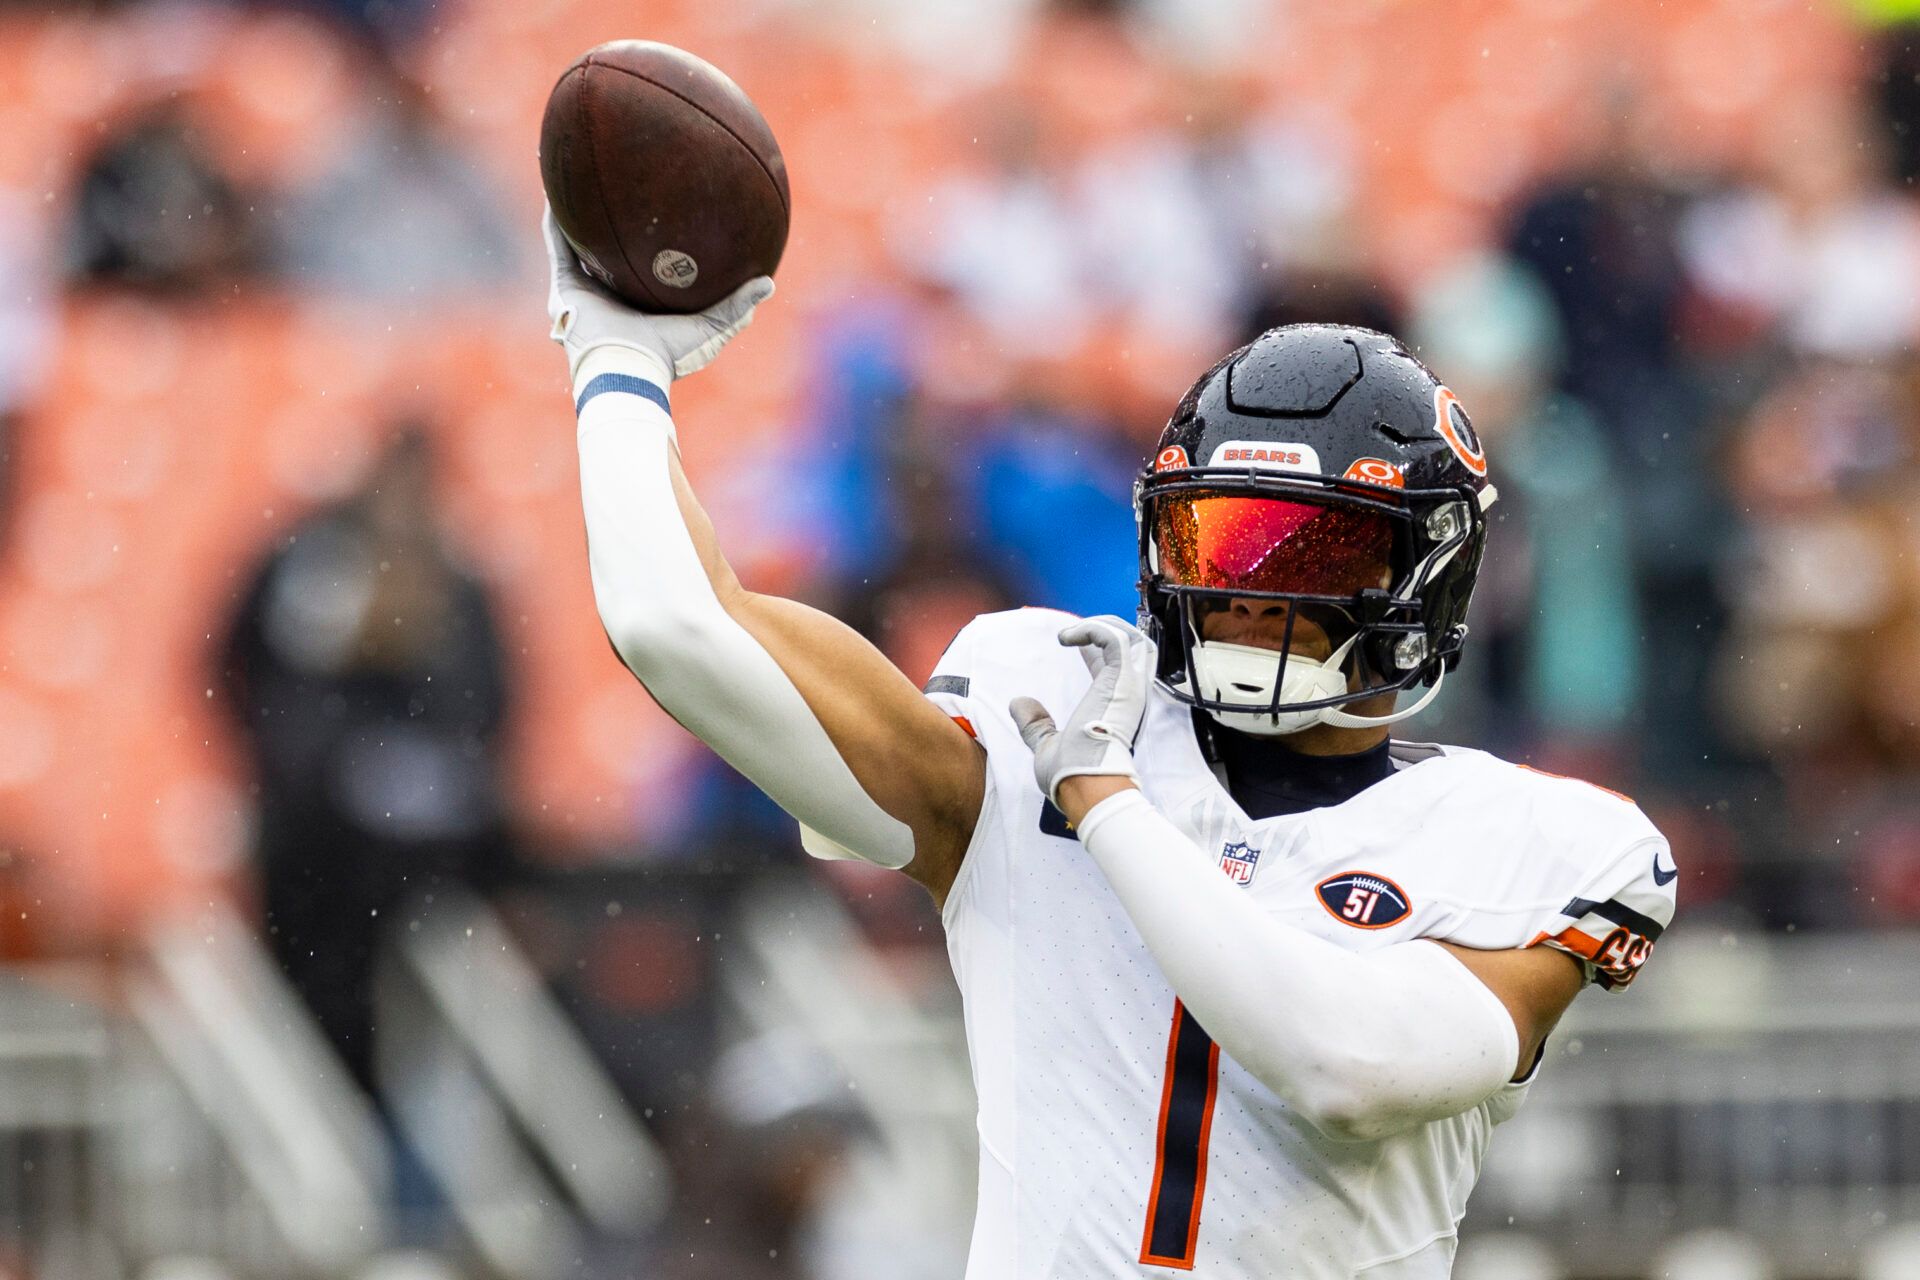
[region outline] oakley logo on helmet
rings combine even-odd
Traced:
[[[1399,488],[1405,488],[1404,469],[1389,461],[1371,457],[1357,459],[1348,468],[1342,479]]]
[[[1226,441],[1215,448],[1208,466],[1240,467],[1302,473],[1320,473],[1320,463],[1317,451],[1309,444],[1293,442],[1268,442],[1245,440]]]
[[[1190,466],[1189,457],[1184,447],[1174,445],[1161,450],[1155,459],[1154,472],[1160,472],[1177,469],[1185,469]]]
[[[1435,389],[1435,428],[1461,462],[1476,476],[1485,476],[1487,472],[1486,457],[1469,419],[1457,396],[1448,387],[1440,386]]]

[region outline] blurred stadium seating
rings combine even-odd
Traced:
[[[578,619],[589,617],[557,372],[541,353],[530,236],[519,290],[420,300],[401,311],[311,294],[289,281],[252,282],[216,305],[171,305],[116,296],[73,298],[52,314],[54,359],[19,453],[18,540],[0,606],[15,659],[0,690],[18,727],[0,765],[5,825],[30,847],[58,847],[76,924],[89,931],[137,918],[159,887],[222,879],[244,828],[230,758],[204,694],[205,634],[236,568],[303,509],[342,490],[368,456],[370,435],[396,401],[439,417],[458,454],[455,518],[472,552],[502,586],[538,715],[521,725],[521,810],[558,836],[591,841],[626,834],[636,771],[674,736]],[[1178,70],[1061,23],[1007,54],[1006,80],[952,79],[847,34],[849,16],[794,6],[525,5],[473,0],[408,56],[521,225],[537,215],[537,174],[528,153],[552,70],[592,40],[637,30],[702,51],[750,87],[783,140],[795,181],[795,233],[782,293],[739,354],[685,392],[695,473],[732,471],[727,460],[773,447],[800,417],[808,319],[902,275],[882,246],[918,193],[977,163],[980,100],[1008,90],[1030,98],[1067,148],[1098,145],[1100,132],[1165,125],[1179,108]],[[1846,93],[1860,71],[1859,41],[1837,11],[1798,5],[1727,6],[1553,3],[1287,7],[1264,15],[1259,57],[1225,69],[1243,93],[1330,131],[1354,170],[1347,253],[1407,290],[1468,248],[1488,243],[1509,200],[1578,147],[1612,75],[1639,80],[1674,166],[1739,163],[1815,95]],[[294,13],[133,7],[102,15],[0,16],[0,89],[7,106],[0,190],[41,210],[18,252],[47,255],[87,143],[138,103],[183,94],[201,103],[195,122],[233,172],[284,185],[322,166],[354,104],[346,56],[319,23]],[[1142,379],[1102,399],[1163,407],[1219,341],[1162,356],[1151,333],[1103,330],[1065,358],[1075,386]],[[974,349],[988,379],[1006,379],[1021,356],[998,345]],[[1139,120],[1115,120],[1097,100],[1118,77]],[[755,547],[779,566],[805,561],[804,549]],[[229,838],[173,840],[163,832],[226,830]]]

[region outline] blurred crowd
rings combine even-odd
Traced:
[[[757,458],[703,483],[726,541],[755,573],[850,620],[918,681],[968,617],[1016,603],[1131,614],[1137,569],[1130,486],[1176,393],[1221,353],[1275,324],[1315,319],[1401,334],[1459,391],[1489,449],[1500,498],[1461,676],[1410,735],[1466,743],[1631,792],[1673,837],[1686,920],[1797,929],[1920,924],[1920,533],[1906,486],[1920,440],[1920,32],[1832,10],[1823,18],[1859,50],[1838,83],[1711,158],[1677,144],[1665,88],[1625,60],[1570,71],[1592,119],[1476,197],[1471,231],[1442,220],[1370,237],[1382,140],[1260,78],[1190,3],[1038,0],[986,6],[994,56],[956,57],[938,115],[965,144],[930,172],[842,157],[846,173],[888,193],[837,249],[832,192],[791,250],[808,283],[772,305],[799,309],[790,396],[759,421],[710,421],[690,388],[687,430]],[[327,427],[373,442],[358,469],[229,547],[219,616],[190,619],[200,663],[186,690],[219,701],[240,783],[248,869],[233,871],[283,964],[358,1077],[371,1081],[369,971],[387,921],[416,917],[441,883],[476,883],[500,901],[637,1099],[681,1123],[693,1191],[749,1224],[712,1274],[784,1275],[807,1200],[858,1128],[815,1093],[771,1101],[740,1061],[717,1073],[708,934],[739,886],[765,874],[824,878],[882,949],[937,954],[938,923],[906,881],[807,867],[791,824],[725,766],[660,731],[629,738],[618,838],[568,838],[514,792],[515,725],[540,720],[551,658],[528,658],[527,631],[595,627],[582,608],[527,620],[528,586],[502,593],[499,563],[448,530],[488,522],[447,499],[442,473],[463,428],[434,419],[437,385],[416,385],[404,412]],[[127,297],[193,325],[262,293],[353,300],[361,315],[422,316],[442,298],[525,314],[514,336],[526,365],[544,361],[528,189],[502,182],[432,70],[469,15],[451,0],[316,0],[294,9],[354,91],[321,156],[277,177],[211,142],[218,102],[176,79],[92,124],[51,182],[0,187],[0,558],[23,556],[19,468],[52,401],[65,308]],[[916,69],[961,5],[927,5],[919,24],[848,2],[812,37]],[[715,1124],[767,1134],[768,1115],[797,1155],[714,1171]],[[206,24],[201,8],[101,5],[98,21]],[[752,22],[795,23],[794,6],[766,3],[715,29],[746,49]],[[547,420],[511,429],[565,435],[557,370]],[[632,909],[603,913],[604,876],[619,875]],[[1249,25],[1286,6],[1227,5]],[[796,164],[796,205],[815,198]]]
[[[1661,109],[1627,69],[1608,82],[1600,125],[1496,208],[1486,237],[1411,274],[1369,263],[1343,231],[1363,216],[1353,163],[1338,134],[1198,74],[1174,97],[1183,117],[1124,102],[1070,110],[1041,73],[993,103],[975,171],[949,180],[894,229],[895,283],[821,331],[812,426],[819,464],[800,487],[829,503],[820,582],[913,674],[927,670],[952,622],[994,595],[1082,612],[1131,612],[1137,570],[1127,487],[1167,407],[1138,380],[1108,377],[1114,343],[1158,341],[1190,368],[1278,323],[1326,319],[1400,333],[1461,393],[1491,451],[1501,495],[1462,680],[1413,733],[1469,743],[1629,790],[1673,835],[1688,871],[1688,913],[1794,930],[1920,921],[1920,750],[1913,699],[1920,620],[1920,541],[1900,479],[1920,448],[1920,203],[1920,45],[1898,25],[1882,34],[1851,90],[1808,103],[1737,162],[1704,165],[1675,154]],[[1143,5],[1058,5],[1032,35],[1042,67],[1063,41],[1102,45],[1113,84],[1144,37]],[[903,634],[889,620],[914,614],[939,620]]]

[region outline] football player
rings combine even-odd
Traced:
[[[677,461],[671,386],[712,359],[773,290],[757,279],[702,316],[633,313],[585,279],[549,219],[550,313],[573,377],[591,571],[601,619],[620,657],[660,704],[797,818],[810,851],[904,870],[940,903],[979,1090],[979,1195],[969,1280],[1150,1276],[1180,1269],[1223,1280],[1434,1280],[1449,1274],[1460,1220],[1492,1131],[1521,1104],[1548,1033],[1584,983],[1626,987],[1672,916],[1675,873],[1665,840],[1627,798],[1465,749],[1391,741],[1389,726],[1428,704],[1460,657],[1493,492],[1483,451],[1457,398],[1394,338],[1355,328],[1298,325],[1272,331],[1209,369],[1176,409],[1138,481],[1140,624],[1032,609],[982,616],[960,632],[923,693],[834,618],[740,585]]]

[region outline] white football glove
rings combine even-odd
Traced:
[[[548,207],[542,220],[550,267],[549,316],[552,322],[551,337],[562,345],[568,357],[570,374],[577,379],[587,353],[607,346],[638,352],[646,369],[663,388],[677,376],[693,374],[711,361],[728,342],[751,322],[755,307],[773,294],[775,285],[770,277],[756,277],[704,312],[684,315],[640,313],[613,296],[584,273]]]
[[[1023,696],[1013,699],[1008,708],[1025,742],[1035,755],[1035,777],[1042,791],[1057,804],[1059,784],[1069,777],[1092,775],[1137,778],[1131,754],[1145,711],[1157,664],[1157,647],[1135,626],[1109,615],[1083,619],[1064,628],[1057,637],[1063,646],[1079,646],[1094,680],[1061,730],[1038,700]]]

